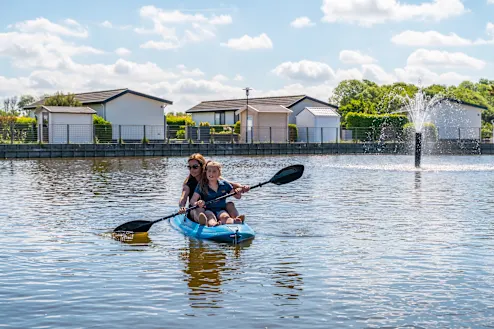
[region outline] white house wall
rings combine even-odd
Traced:
[[[162,107],[163,103],[158,101],[128,93],[106,103],[106,120],[111,122],[113,126],[113,139],[121,138],[125,140],[142,140],[145,132],[147,140],[164,140],[164,111]]]
[[[480,139],[481,117],[482,109],[477,108],[469,105],[452,103],[453,104],[441,103],[429,116],[429,121],[435,124],[438,130],[438,135],[439,139]]]
[[[101,117],[105,119],[104,106],[103,104],[92,104],[87,106],[89,107],[97,112],[96,114]]]
[[[69,136],[69,143],[93,143],[93,131],[92,114],[59,113],[49,113],[49,142],[55,144],[62,144],[67,143],[67,133]]]
[[[323,103],[314,101],[309,99],[304,99],[304,100],[289,108],[292,112],[290,115],[289,119],[289,123],[291,124],[295,124],[296,122],[296,116],[303,110],[307,107],[327,107],[328,105]]]
[[[215,113],[214,111],[211,111],[207,112],[195,112],[191,113],[193,121],[195,121],[198,126],[201,122],[207,122],[211,124],[209,125],[215,125]],[[225,125],[234,125],[235,123],[235,111],[225,111]]]
[[[340,118],[331,116],[315,116],[309,110],[305,110],[300,112],[296,119],[298,131],[299,141],[304,142],[314,142],[318,143],[323,142],[336,142],[339,135]]]
[[[212,112],[199,112],[195,113],[192,113],[192,119],[198,126],[200,123],[201,122],[208,122],[211,124],[209,125],[214,125],[214,113]]]

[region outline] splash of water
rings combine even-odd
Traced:
[[[434,110],[436,110],[441,102],[445,100],[445,98],[443,95],[437,94],[433,96],[429,96],[425,94],[421,89],[413,97],[405,96],[401,96],[404,101],[403,111],[408,112],[411,120],[417,133],[421,133],[426,122],[430,121],[430,116]]]

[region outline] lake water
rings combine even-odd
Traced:
[[[288,327],[305,328],[492,328],[494,324],[494,156],[442,157],[423,157],[423,169],[415,170],[412,156],[333,156],[215,157],[224,164],[223,176],[229,179],[252,185],[270,179],[280,168],[297,163],[305,164],[305,175],[298,181],[282,186],[269,184],[246,194],[236,205],[257,233],[256,239],[241,247],[187,239],[164,221],[154,225],[147,237],[124,243],[111,238],[108,232],[120,224],[133,219],[155,220],[176,211],[182,182],[186,175],[186,158],[61,159],[0,161],[0,328],[193,328],[197,327],[274,328]]]

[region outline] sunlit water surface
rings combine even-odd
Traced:
[[[492,328],[494,324],[494,157],[423,157],[423,169],[415,170],[412,156],[281,156],[277,157],[216,157],[224,166],[223,175],[229,179],[251,185],[266,180],[288,164],[305,164],[305,174],[299,181],[283,186],[268,185],[252,191],[235,203],[257,233],[256,239],[247,245],[237,247],[193,240],[183,236],[164,221],[154,225],[148,235],[125,243],[112,239],[108,232],[123,222],[136,219],[154,220],[176,211],[182,182],[186,175],[186,158],[65,159],[0,161],[0,326],[10,328],[188,328],[204,326],[211,328],[278,328],[287,326],[301,328],[385,328],[401,327],[430,328]]]

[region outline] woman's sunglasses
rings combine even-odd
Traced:
[[[189,165],[187,165],[187,167],[189,170],[192,169],[196,169],[200,168],[200,166],[196,164],[195,164],[191,166]]]

